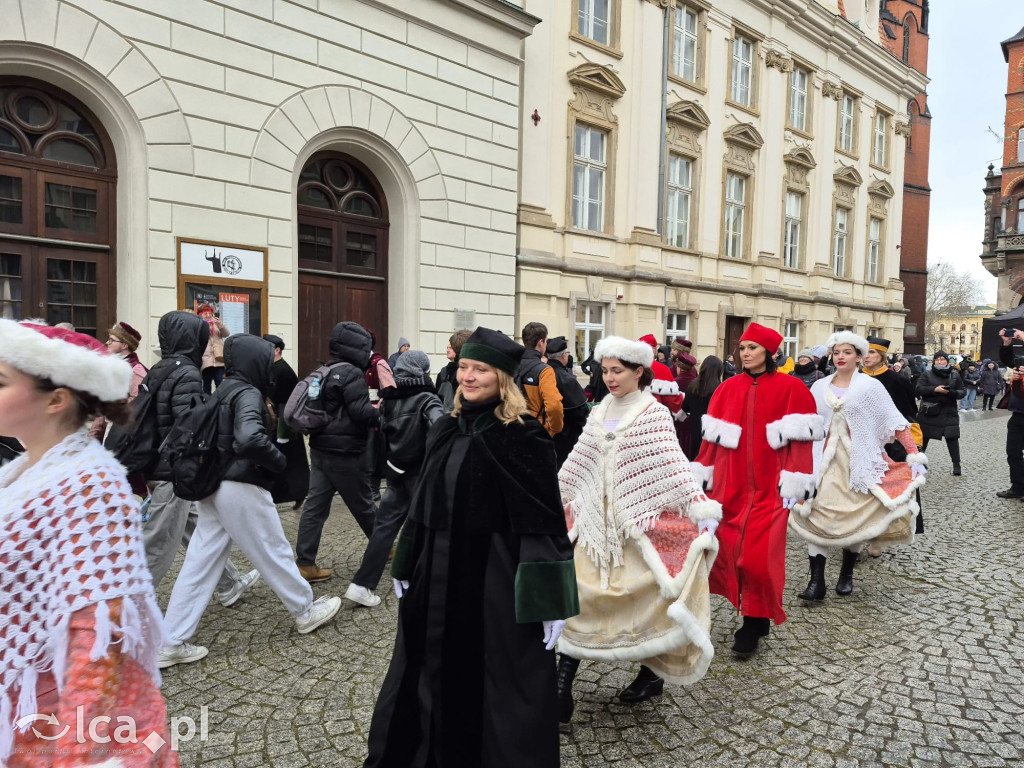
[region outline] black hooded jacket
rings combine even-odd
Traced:
[[[445,415],[443,405],[428,378],[412,378],[396,377],[396,386],[381,389],[381,428],[387,440],[387,461],[393,470],[416,477],[424,457],[427,435],[433,423]]]
[[[209,325],[198,316],[184,311],[173,311],[161,316],[158,327],[158,337],[162,358],[150,370],[144,383],[147,387],[159,382],[154,394],[159,439],[161,443],[165,439],[177,420],[191,409],[193,398],[203,395],[202,376],[200,371],[203,352],[206,348],[210,334]],[[168,481],[172,478],[169,466],[162,458],[147,481]]]
[[[222,405],[219,427],[218,449],[225,471],[224,480],[253,484],[268,489],[272,487],[275,475],[285,469],[286,459],[274,443],[270,416],[265,404],[272,387],[273,344],[252,334],[232,334],[224,342],[225,378],[214,395]]]
[[[379,425],[379,414],[370,402],[365,376],[372,351],[372,338],[369,332],[357,323],[345,321],[336,325],[332,331],[329,346],[330,364],[347,363],[334,369],[324,383],[321,397],[324,409],[335,416],[327,426],[310,437],[310,448],[330,453],[357,454],[365,451],[369,429]]]

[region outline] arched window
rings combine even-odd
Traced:
[[[910,43],[912,31],[912,17],[908,14],[903,23],[903,41],[902,60],[905,64],[909,63]]]
[[[944,323],[942,324],[940,324],[939,329],[940,332],[944,332],[945,331],[945,327]]]
[[[927,34],[928,28],[930,10],[929,9],[929,0],[922,0],[922,11],[920,28],[921,32]]]
[[[960,327],[960,331],[966,331],[966,324],[961,324]]]
[[[1,78],[0,83],[0,318],[40,317],[52,324],[70,321],[79,331],[91,335],[114,324],[116,307],[115,242],[116,167],[112,145],[96,119],[85,108],[66,93],[41,82],[18,78]]]

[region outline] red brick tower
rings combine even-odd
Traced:
[[[911,134],[906,143],[902,237],[900,249],[900,279],[905,284],[904,303],[908,311],[902,350],[908,353],[924,354],[925,324],[925,305],[927,285],[927,259],[930,205],[929,166],[931,116],[924,92],[909,101],[908,106]],[[923,74],[927,75],[929,0],[880,0],[880,36],[892,54]]]

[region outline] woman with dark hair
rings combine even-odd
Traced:
[[[1003,383],[1003,378],[994,362],[989,361],[985,365],[984,369],[981,374],[979,388],[983,396],[983,406],[982,410],[993,410],[994,397],[1002,391]]]
[[[86,422],[98,415],[119,426],[131,418],[127,399],[132,376],[132,367],[93,338],[64,329],[0,319],[0,432],[17,438],[26,447],[23,455],[0,470],[0,589],[5,640],[0,647],[0,765],[15,768],[96,764],[169,768],[178,764],[176,751],[142,749],[152,737],[170,741],[157,661],[162,633],[162,619],[146,563],[138,505],[121,466],[99,442],[89,437]],[[125,716],[134,719],[133,743],[122,743],[123,723]],[[72,727],[83,720],[91,724],[86,737]],[[40,723],[34,713],[53,713],[49,722]]]
[[[709,635],[710,619],[708,573],[717,551],[713,532],[721,515],[721,505],[707,499],[680,448],[669,410],[646,389],[652,380],[653,350],[643,342],[608,336],[597,343],[594,352],[610,394],[591,413],[581,437],[559,472],[559,482],[575,548],[575,569],[580,598],[580,614],[568,620],[559,645],[561,655],[558,668],[559,720],[568,723],[573,713],[572,683],[581,659],[641,662],[637,678],[618,695],[621,703],[635,704],[662,693],[665,681],[679,685],[695,684],[706,672],[714,653]]]
[[[688,460],[694,461],[699,453],[702,445],[702,419],[708,408],[712,396],[723,380],[724,362],[716,356],[708,356],[701,364],[697,380],[693,381],[686,390],[683,407],[688,415],[686,424],[690,431],[689,451],[684,448]]]
[[[716,391],[703,418],[703,446],[692,469],[704,482],[711,498],[722,503],[723,518],[717,532],[722,547],[711,574],[711,592],[726,597],[744,617],[742,627],[735,633],[734,654],[747,658],[757,651],[760,638],[768,636],[772,620],[778,625],[786,619],[781,600],[785,582],[786,537],[788,510],[814,493],[812,444],[824,434],[813,396],[799,379],[775,371],[773,357],[784,339],[778,332],[752,322],[740,339],[738,356],[743,367],[742,373],[725,381]]]
[[[961,476],[959,408],[958,403],[965,396],[966,388],[960,373],[950,366],[948,355],[941,350],[933,354],[933,366],[921,374],[916,385],[916,394],[921,400],[918,417],[923,436],[922,450],[926,451],[930,439],[945,440],[953,467],[952,475]]]

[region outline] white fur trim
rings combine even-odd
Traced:
[[[654,379],[650,386],[650,390],[653,395],[672,396],[679,395],[680,393],[678,386],[675,381]]]
[[[813,497],[816,487],[815,478],[813,474],[798,473],[782,470],[780,474],[779,492],[780,498],[794,498],[800,501]]]
[[[813,441],[825,439],[825,430],[821,417],[816,413],[791,413],[776,421],[768,424],[766,428],[766,434],[769,445],[776,450],[780,449],[792,441]]]
[[[850,331],[840,331],[832,334],[827,340],[826,347],[830,353],[835,346],[842,344],[849,344],[855,347],[862,357],[869,351],[869,343],[865,338]]]
[[[714,520],[718,521],[722,519],[722,508],[720,502],[710,500],[690,504],[686,511],[687,515],[692,521],[697,522],[704,520]]]
[[[712,490],[713,486],[713,482],[714,466],[705,466],[696,462],[690,462],[690,468],[697,482],[703,486],[705,490]]]
[[[31,328],[10,320],[0,320],[0,359],[25,374],[48,379],[58,386],[72,388],[95,396],[104,402],[115,402],[127,399],[132,377],[132,367],[123,359],[109,354],[91,350],[57,339],[51,339]]]
[[[653,349],[645,343],[616,336],[608,336],[598,341],[593,351],[594,360],[600,363],[603,359],[612,358],[650,368],[654,359]]]
[[[926,466],[928,463],[928,457],[922,452],[912,453],[907,455],[906,462],[909,465],[917,464]]]
[[[733,424],[704,413],[702,417],[702,440],[714,443],[726,448],[733,449],[737,448],[741,437],[742,429],[739,424]]]

